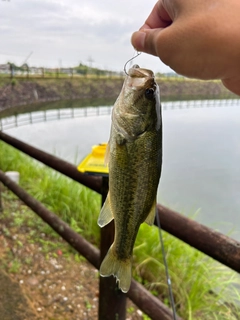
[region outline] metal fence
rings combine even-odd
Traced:
[[[234,270],[240,273],[240,243],[233,239],[209,228],[178,213],[159,204],[157,206],[157,213],[161,221],[161,228],[193,247]],[[107,225],[109,229],[102,230],[101,237],[101,252],[89,243],[51,212],[35,199],[31,197],[28,193],[12,181],[0,170],[0,181],[13,192],[71,245],[91,263],[97,268],[99,268],[101,260],[112,241],[113,230],[111,225]],[[107,182],[105,178],[88,176],[77,171],[76,167],[58,158],[24,143],[0,131],[0,140],[14,147],[35,159],[65,175],[102,194],[103,202],[107,192]],[[126,309],[126,295],[117,290],[114,278],[100,278],[99,311],[99,319],[111,320],[116,318],[120,320],[125,319]],[[131,286],[127,296],[145,313],[154,320],[168,320],[173,319],[172,311],[165,306],[162,302],[152,295],[136,281],[132,280]],[[176,320],[181,320],[178,316]]]
[[[42,122],[46,122],[56,120],[62,120],[67,119],[85,117],[96,116],[111,115],[112,106],[99,106],[97,107],[75,108],[52,109],[40,111],[36,111],[27,113],[13,115],[9,117],[0,118],[0,130],[5,130],[21,126]],[[200,108],[217,107],[227,107],[240,105],[240,99],[210,99],[206,100],[200,100],[178,101],[163,102],[162,105],[163,110],[176,109]]]
[[[0,75],[4,77],[17,78],[61,78],[70,78],[82,76],[85,77],[93,75],[94,76],[101,76],[103,75],[108,77],[117,76],[121,76],[125,75],[123,71],[119,72],[115,71],[98,69],[85,66],[83,69],[79,68],[65,68],[61,67],[57,68],[39,67],[33,67],[26,64],[20,67],[15,66],[12,64],[2,64],[0,67]]]
[[[61,120],[74,118],[94,116],[110,115],[112,107],[104,106],[97,107],[75,108],[54,109],[50,110],[39,111],[10,116],[5,118],[0,119],[0,130],[6,130],[15,127],[42,122],[46,122],[56,120]]]

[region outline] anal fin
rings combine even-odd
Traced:
[[[110,201],[110,193],[108,193],[107,197],[103,206],[100,212],[98,220],[98,225],[101,227],[103,227],[112,221],[114,218],[111,208]]]

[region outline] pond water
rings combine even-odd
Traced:
[[[240,101],[235,99],[234,103],[224,102],[215,102],[211,104],[201,101],[196,102],[192,105],[188,103],[165,103],[163,107],[163,169],[158,194],[158,202],[189,216],[196,214],[196,220],[225,233],[229,233],[234,238],[240,240],[240,114]],[[86,118],[76,110],[71,112],[74,118],[67,117],[69,112],[65,108],[62,112],[64,120],[55,120],[36,123],[8,129],[5,132],[37,147],[74,163],[79,163],[84,156],[90,152],[91,146],[108,140],[111,121],[109,107],[103,106]],[[35,116],[33,112],[30,117],[32,123]]]

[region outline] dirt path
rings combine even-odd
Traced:
[[[15,198],[6,200],[9,196],[10,192],[3,194],[3,204],[4,212],[0,214],[0,307],[0,320],[81,320],[98,319],[98,297],[99,293],[98,288],[98,271],[86,261],[78,254],[63,240],[48,227],[28,208]],[[137,320],[143,319],[143,315],[141,311],[128,300],[127,304],[128,320],[132,319]]]
[[[0,295],[0,311],[1,319],[6,320],[23,320],[36,319],[36,314],[33,307],[32,307],[30,302],[23,293],[21,288],[19,284],[11,279],[7,274],[7,273],[0,269],[0,284],[1,288]]]

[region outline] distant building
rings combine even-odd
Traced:
[[[10,74],[10,71],[9,64],[1,64],[0,67],[0,73],[3,74]]]

